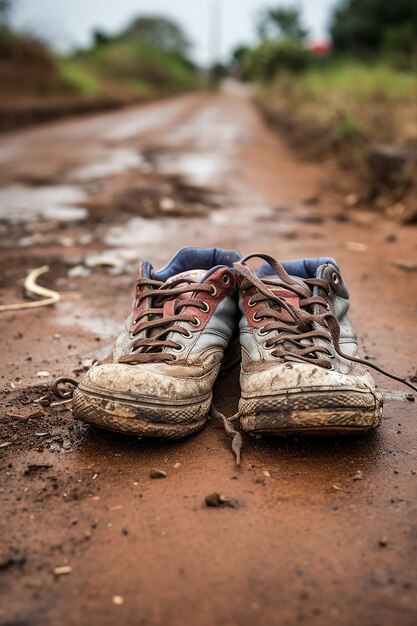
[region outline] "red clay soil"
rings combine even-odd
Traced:
[[[352,316],[367,358],[403,375],[416,375],[417,263],[416,227],[398,225],[367,210],[346,209],[342,202],[350,187],[332,166],[302,162],[263,123],[246,95],[231,89],[226,94],[182,96],[162,103],[53,124],[8,135],[0,140],[1,304],[24,300],[22,281],[30,269],[48,263],[51,270],[40,281],[63,294],[60,304],[37,310],[0,313],[2,340],[0,432],[0,623],[4,625],[215,625],[309,625],[414,626],[417,621],[417,477],[416,404],[406,388],[379,375],[375,378],[386,400],[381,430],[363,437],[312,441],[245,438],[242,466],[237,469],[222,425],[211,421],[202,433],[177,443],[150,442],[104,432],[73,421],[69,405],[48,406],[48,385],[58,375],[80,376],[91,360],[105,353],[129,312],[137,258],[149,258],[159,267],[182,245],[237,247],[244,253],[262,251],[283,259],[322,255],[335,255],[351,290]],[[235,371],[216,386],[216,405],[228,415],[234,413],[239,395],[238,377]],[[215,491],[233,500],[234,507],[206,507],[204,498]],[[118,267],[90,267],[92,254],[111,255]],[[137,207],[120,203],[120,194],[136,192]],[[150,479],[151,469],[166,471],[166,478]]]

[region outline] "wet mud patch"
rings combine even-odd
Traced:
[[[172,176],[157,184],[144,184],[140,182],[129,182],[121,185],[117,184],[110,190],[106,190],[92,198],[86,203],[90,213],[90,219],[96,219],[100,221],[112,221],[115,215],[120,219],[134,216],[147,218],[172,217],[178,216],[185,217],[199,217],[204,215],[212,209],[218,207],[218,203],[212,198],[210,192],[206,189],[186,183],[181,177]]]
[[[20,388],[18,379],[13,383],[16,388],[3,389],[0,393],[0,400],[2,408],[0,414],[0,427],[1,431],[0,444],[2,455],[0,471],[3,475],[7,468],[14,467],[18,474],[26,479],[43,477],[55,466],[54,455],[65,454],[70,452],[79,446],[85,437],[87,427],[74,420],[70,409],[71,403],[61,403],[51,392],[48,384],[36,384]]]
[[[163,176],[180,178],[189,184],[195,186],[202,188],[207,188],[217,184],[219,179],[220,175],[229,169],[229,163],[223,155],[219,155],[218,151],[215,153],[207,151],[199,152],[185,148],[181,150],[168,146],[147,146],[143,152],[144,158],[153,170]]]

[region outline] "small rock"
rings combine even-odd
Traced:
[[[77,265],[70,269],[67,274],[69,278],[83,278],[88,277],[91,273],[90,269],[87,268],[82,265]]]
[[[407,401],[411,402],[415,402],[415,396],[413,394],[409,393],[407,393],[406,396],[405,395]]]
[[[378,542],[379,546],[384,547],[386,547],[388,544],[388,540],[387,536],[381,536],[378,540]]]
[[[83,235],[78,239],[78,243],[82,245],[87,245],[91,243],[94,239],[93,235],[89,233]]]
[[[415,150],[405,148],[401,148],[387,144],[377,144],[372,146],[369,150],[367,159],[371,169],[377,181],[381,182],[385,185],[404,183],[412,179],[415,168],[415,164],[417,161],[417,154]]]
[[[346,196],[345,195],[344,201],[345,205],[351,207],[357,206],[359,202],[359,198],[358,194],[354,193],[351,193]]]
[[[58,243],[64,247],[71,247],[73,246],[75,242],[74,239],[73,239],[69,237],[62,237],[58,239]]]
[[[205,503],[207,507],[218,507],[222,505],[222,501],[220,495],[217,493],[213,493],[211,494],[206,496],[205,499]]]
[[[230,499],[226,497],[215,492],[215,493],[210,494],[205,497],[205,505],[208,507],[226,507],[237,508],[238,504],[237,500]]]
[[[161,210],[165,212],[170,212],[174,210],[175,208],[175,203],[173,199],[168,197],[164,197],[160,199],[159,205]]]
[[[364,475],[362,471],[358,470],[352,477],[351,480],[356,481],[360,480],[364,480]]]
[[[124,599],[122,596],[116,595],[112,597],[112,602],[116,605],[121,605],[124,603]]]
[[[312,195],[303,199],[303,204],[308,205],[317,205],[320,200],[320,199],[319,195]]]
[[[368,245],[364,243],[360,242],[357,242],[347,241],[345,245],[346,249],[357,252],[366,252],[368,249]]]
[[[149,473],[149,477],[152,479],[160,479],[165,478],[167,477],[167,473],[162,470],[156,469],[151,469]]]
[[[54,568],[53,572],[55,576],[67,575],[71,573],[72,571],[72,567],[68,565],[64,565],[66,566],[59,566]]]
[[[123,270],[124,266],[123,262],[121,259],[111,255],[107,255],[91,255],[86,257],[84,261],[85,265],[89,268],[93,269],[97,267],[108,267]]]
[[[45,370],[46,371],[38,371],[36,374],[37,377],[44,377],[46,378],[51,376],[51,374],[50,372]]]

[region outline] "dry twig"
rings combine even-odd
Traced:
[[[41,286],[36,283],[37,278],[49,271],[49,266],[43,266],[30,271],[24,282],[24,287],[26,291],[34,295],[42,297],[44,299],[38,301],[17,303],[13,304],[0,305],[0,312],[28,309],[51,305],[59,301],[61,296],[58,292]]]

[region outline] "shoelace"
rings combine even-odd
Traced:
[[[181,350],[182,346],[177,342],[167,338],[170,332],[175,332],[187,337],[191,336],[190,330],[180,325],[180,322],[187,322],[195,326],[200,325],[197,317],[189,313],[182,313],[183,309],[188,306],[196,307],[203,311],[207,311],[207,304],[193,297],[180,299],[176,297],[188,293],[206,292],[213,295],[214,289],[212,285],[201,283],[195,283],[182,278],[168,283],[150,279],[140,278],[137,283],[138,288],[145,286],[137,299],[137,307],[146,299],[150,299],[150,306],[144,308],[137,314],[132,334],[136,336],[143,333],[134,343],[132,347],[132,353],[119,358],[120,363],[134,364],[154,362],[168,362],[176,359],[176,355],[161,350],[166,347],[175,350]],[[168,314],[165,307],[168,302],[170,306]]]
[[[276,345],[277,349],[272,351],[273,355],[286,360],[300,360],[329,368],[331,365],[325,357],[316,357],[317,353],[332,357],[331,351],[324,346],[316,345],[306,346],[302,344],[302,339],[315,338],[322,338],[330,342],[335,351],[341,358],[370,367],[391,379],[399,381],[417,392],[417,387],[403,377],[398,376],[387,371],[373,363],[355,356],[345,354],[340,347],[340,323],[331,311],[325,299],[319,296],[312,297],[308,285],[314,285],[324,289],[329,295],[331,288],[327,282],[321,279],[303,279],[303,285],[291,278],[281,264],[269,255],[255,253],[247,256],[241,261],[234,264],[235,271],[260,292],[253,297],[253,301],[272,301],[289,314],[291,320],[283,319],[279,311],[269,307],[260,312],[260,317],[271,318],[276,321],[266,323],[261,331],[284,331],[283,336],[278,333],[270,340],[269,345]],[[300,297],[300,308],[295,307],[273,291],[267,284],[267,279],[262,281],[245,265],[246,261],[255,256],[266,261],[280,278],[285,289],[291,291]],[[321,314],[313,314],[305,309],[312,304],[324,305],[325,311]],[[290,343],[291,348],[285,347],[284,343]],[[273,288],[278,288],[274,283]]]
[[[417,392],[417,387],[404,378],[391,373],[377,365],[360,358],[345,354],[340,347],[340,324],[323,297],[319,296],[312,296],[309,286],[318,286],[330,296],[331,288],[327,281],[320,279],[303,279],[304,285],[290,277],[282,265],[269,255],[255,253],[245,257],[234,265],[235,271],[244,278],[243,289],[253,286],[258,290],[251,298],[253,304],[260,302],[274,302],[278,307],[274,309],[268,306],[258,312],[259,318],[267,320],[260,330],[264,333],[276,331],[274,336],[267,340],[268,347],[274,347],[270,354],[285,361],[299,361],[311,363],[326,368],[332,367],[329,360],[333,356],[330,350],[324,346],[315,344],[305,345],[302,340],[317,338],[321,338],[331,343],[336,353],[342,358],[370,367],[384,375],[405,385]],[[232,422],[240,417],[239,412],[229,418],[212,407],[213,416],[223,421],[227,435],[232,437],[232,449],[236,458],[236,465],[240,464],[243,441],[239,432],[233,427]],[[267,261],[281,282],[272,281],[266,277],[261,281],[246,265],[246,261],[255,257]],[[292,292],[300,298],[300,308],[295,307],[273,291],[281,288]],[[326,310],[321,314],[310,313],[306,308],[315,304],[322,305]],[[289,315],[282,315],[282,309]]]
[[[331,288],[327,281],[320,279],[303,279],[304,285],[293,279],[280,264],[272,256],[254,253],[245,257],[234,265],[235,270],[248,282],[243,287],[252,285],[260,292],[252,296],[252,302],[271,301],[278,305],[277,310],[267,306],[259,312],[261,318],[270,319],[261,330],[265,332],[276,331],[275,336],[269,341],[269,346],[277,346],[271,353],[278,358],[286,360],[297,360],[315,364],[329,369],[330,364],[328,360],[333,354],[325,346],[301,344],[303,339],[322,338],[329,342],[340,357],[369,367],[392,379],[401,382],[417,393],[417,387],[404,378],[391,373],[377,365],[360,358],[345,354],[340,347],[340,326],[336,317],[330,312],[327,301],[322,296],[311,296],[309,285],[321,287],[329,296]],[[176,325],[172,328],[173,323],[180,321],[189,321],[195,317],[179,313],[184,306],[197,306],[201,303],[192,298],[178,301],[178,313],[161,319],[164,307],[158,301],[159,307],[148,308],[137,318],[136,334],[148,328],[169,325],[152,338],[137,340],[138,348],[157,349],[169,345],[173,347],[174,342],[163,338],[172,330],[176,332],[187,331]],[[211,404],[210,415],[214,418],[222,421],[226,432],[232,439],[231,447],[236,459],[236,464],[240,465],[243,440],[240,432],[233,427],[232,422],[239,418],[239,412],[228,418]],[[178,287],[175,282],[168,285],[155,280],[139,279],[147,284],[158,289],[145,290],[141,295],[141,299],[156,295],[163,298],[190,292],[190,285]],[[246,261],[255,257],[267,261],[282,283],[272,283],[266,278],[261,281],[246,265]],[[138,354],[128,355],[122,359],[133,357],[126,362],[148,362],[157,357],[160,361],[175,359],[173,354],[153,352],[143,352]],[[64,399],[71,397],[72,393],[64,393],[58,388],[62,384],[70,384],[76,387],[79,383],[69,378],[59,378],[53,384],[52,388],[56,396]],[[283,298],[273,292],[281,287],[293,292],[300,298],[300,308],[296,308]],[[326,310],[321,314],[310,313],[305,308],[315,304],[323,305]],[[210,285],[192,283],[192,290],[210,291]],[[147,315],[157,315],[158,319],[139,322]],[[279,314],[283,308],[290,317]],[[179,283],[184,282],[182,278]],[[318,329],[315,325],[322,327]]]
[[[207,292],[214,295],[213,286],[205,284],[195,283],[181,278],[168,283],[149,279],[139,279],[136,285],[140,288],[143,284],[150,288],[143,290],[137,300],[137,306],[147,298],[151,298],[152,306],[144,308],[136,317],[133,334],[137,335],[144,331],[150,330],[153,335],[149,337],[140,337],[133,345],[134,352],[119,359],[120,363],[134,364],[156,362],[173,361],[176,357],[171,353],[161,352],[162,347],[170,347],[175,350],[181,347],[178,343],[166,338],[169,333],[174,331],[189,337],[189,331],[183,327],[178,325],[178,322],[187,322],[196,325],[196,319],[194,315],[180,313],[185,306],[194,306],[206,311],[205,303],[197,300],[193,297],[179,300],[174,297],[186,293]],[[240,451],[242,447],[242,435],[232,427],[231,422],[232,418],[227,418],[215,408],[212,403],[209,413],[211,417],[222,421],[227,435],[233,437],[232,444],[232,449],[236,457],[236,463],[240,465]],[[78,386],[78,381],[68,377],[59,377],[52,383],[51,389],[55,396],[63,400],[70,400],[75,390]],[[164,315],[164,303],[172,301],[171,309],[172,315]]]

